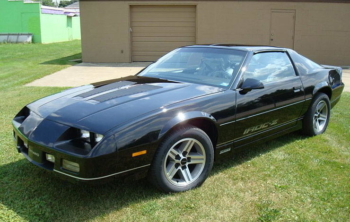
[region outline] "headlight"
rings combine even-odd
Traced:
[[[69,143],[70,145],[68,146],[73,146],[84,149],[86,151],[93,149],[103,138],[104,137],[102,134],[98,134],[90,131],[71,127],[62,134],[57,140],[56,147],[61,147],[65,146],[65,144]]]
[[[81,130],[80,133],[81,131],[81,137],[84,138],[90,138],[90,132],[85,130]]]
[[[98,142],[102,140],[103,136],[104,135],[99,134],[95,134],[95,141]]]
[[[97,144],[99,142],[103,139],[103,135],[101,134],[99,134],[91,132],[84,130],[80,130],[80,134],[81,138],[82,138],[89,142],[93,145]]]
[[[62,165],[62,169],[63,168],[70,171],[74,172],[78,172],[80,171],[80,167],[79,164],[74,162],[63,159]]]

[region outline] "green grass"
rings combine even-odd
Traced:
[[[235,158],[215,165],[211,174],[202,187],[187,192],[175,194],[164,194],[156,190],[144,180],[125,182],[118,180],[104,185],[96,186],[70,184],[31,164],[16,152],[12,139],[11,119],[24,105],[36,99],[62,90],[62,88],[32,87],[25,87],[24,84],[48,74],[71,65],[67,60],[79,57],[79,41],[46,45],[0,45],[0,92],[1,98],[0,111],[0,221],[182,221],[186,220],[193,221],[350,221],[350,113],[348,107],[350,103],[350,93],[343,93],[341,100],[333,110],[329,127],[324,135],[309,138],[301,136],[296,132],[257,146],[235,156]]]
[[[36,79],[60,70],[76,63],[68,61],[81,58],[81,52],[80,41],[72,41],[68,42],[42,45],[38,44],[0,44],[0,90],[22,85],[30,82]]]

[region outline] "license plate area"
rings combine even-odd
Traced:
[[[15,144],[17,148],[18,152],[22,152],[28,155],[28,145],[25,145],[25,143],[23,139],[15,134],[14,133],[15,141],[14,139],[15,143]]]

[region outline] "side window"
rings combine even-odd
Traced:
[[[279,81],[294,77],[296,76],[293,66],[288,56],[285,52],[265,52],[261,53],[258,53],[253,56],[248,66],[246,72],[245,70],[244,78],[252,78],[257,79],[264,83]]]

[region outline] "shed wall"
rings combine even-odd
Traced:
[[[80,33],[80,18],[78,17],[68,17],[64,15],[46,14],[41,14],[41,27],[42,43],[50,43],[55,42],[68,41],[81,38]]]
[[[313,3],[291,2],[261,2],[225,1],[221,2],[207,1],[104,1],[80,1],[81,13],[83,62],[131,62],[130,19],[130,6],[135,5],[195,5],[197,17],[196,32],[196,44],[221,43],[253,44],[264,45],[270,45],[270,26],[272,10],[296,10],[295,25],[294,49],[317,62],[335,65],[350,65],[350,3]]]
[[[82,58],[84,62],[131,62],[131,57],[130,35],[129,30],[130,26],[129,5],[127,2],[115,2],[105,1],[99,2],[80,2],[82,45],[82,49],[83,53]]]

